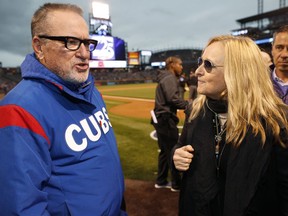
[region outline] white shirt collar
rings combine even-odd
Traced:
[[[282,86],[288,86],[288,80],[286,83],[280,78],[276,75],[276,69],[275,67],[272,73],[272,76],[275,81],[276,79],[276,82],[280,84]]]

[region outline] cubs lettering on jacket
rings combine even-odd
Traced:
[[[74,151],[82,151],[86,149],[87,147],[87,138],[91,141],[95,142],[99,140],[101,136],[101,127],[104,134],[106,134],[112,126],[109,120],[105,107],[103,107],[101,111],[96,112],[95,114],[88,117],[88,119],[84,119],[79,122],[79,125],[75,124],[72,124],[68,126],[66,130],[65,135],[66,144]],[[83,137],[81,143],[77,143],[73,135],[82,131],[83,129],[87,137]],[[93,129],[89,126],[92,125]],[[87,123],[89,121],[91,124]],[[94,133],[92,132],[95,131]]]

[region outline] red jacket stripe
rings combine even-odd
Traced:
[[[45,139],[47,140],[48,144],[50,144],[50,141],[47,136],[43,128],[33,116],[21,107],[14,105],[6,105],[0,107],[0,128],[9,127],[9,126],[13,126],[25,128],[41,136]]]

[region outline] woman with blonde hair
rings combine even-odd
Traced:
[[[225,35],[212,38],[204,50],[201,58],[199,58],[196,73],[198,80],[198,96],[193,103],[178,143],[174,150],[173,161],[176,169],[183,171],[183,176],[179,201],[179,216],[218,215],[230,216],[257,215],[265,216],[272,215],[288,215],[288,170],[287,107],[275,94],[269,75],[267,67],[261,55],[261,51],[255,43],[247,37],[238,37]]]

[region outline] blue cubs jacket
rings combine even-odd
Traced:
[[[124,190],[124,180],[113,129],[108,116],[106,107],[100,94],[94,86],[94,82],[91,74],[86,82],[81,85],[77,85],[65,82],[46,68],[32,54],[27,56],[21,67],[22,79],[18,85],[6,95],[0,103],[0,196],[0,215],[15,215],[28,216],[55,215],[64,216],[68,215],[79,216],[110,216],[127,215],[121,208]]]

